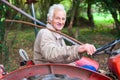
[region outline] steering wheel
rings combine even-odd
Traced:
[[[108,51],[105,53],[109,53],[111,56],[111,51],[112,51],[116,44],[120,42],[120,39],[115,39],[117,40],[114,40],[111,42],[99,48],[97,48],[96,53],[95,51],[94,55],[99,54],[101,53],[98,53],[105,50]],[[106,49],[110,48],[111,49],[107,50]]]

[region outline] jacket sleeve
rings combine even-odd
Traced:
[[[61,46],[63,47],[57,46],[56,39],[55,38],[49,30],[46,29],[42,30],[40,34],[41,36],[40,42],[41,40],[40,45],[42,55],[48,62],[55,63],[69,63],[79,59],[78,50],[78,46],[77,45],[69,46]]]

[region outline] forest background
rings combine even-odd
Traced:
[[[35,18],[42,22],[46,24],[47,14],[48,10],[51,5],[60,3],[63,4],[67,12],[67,20],[65,26],[65,28],[63,30],[64,33],[84,43],[89,43],[93,44],[98,48],[116,39],[120,38],[120,1],[118,0],[7,0],[8,2],[17,7],[21,9],[30,15],[33,16],[32,13],[32,5],[34,6],[35,14]],[[39,32],[39,28],[37,28],[37,30],[29,25],[18,23],[11,22],[9,23],[4,20],[8,19],[17,20],[27,21],[33,23],[34,23],[32,20],[21,14],[12,8],[8,6],[1,1],[0,2],[0,49],[0,64],[4,64],[5,68],[8,72],[16,69],[19,68],[20,65],[19,64],[22,59],[18,53],[19,53],[19,49],[22,48],[27,52],[31,60],[33,57],[33,50],[34,42],[37,32],[38,30]],[[104,68],[108,65],[104,65],[106,60],[107,55],[103,57],[103,56],[99,59],[103,58],[100,64],[101,68],[106,69]],[[118,44],[116,48],[120,48],[120,44]],[[32,3],[28,1],[33,1],[33,3]]]

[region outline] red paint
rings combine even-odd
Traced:
[[[78,66],[89,65],[94,66],[96,69],[97,71],[99,67],[98,61],[97,63],[96,61],[86,57],[82,57],[81,59],[75,62],[77,66],[78,64]]]
[[[108,59],[108,65],[111,71],[113,71],[113,74],[114,72],[117,76],[119,80],[120,80],[120,54],[113,56]]]
[[[14,71],[7,74],[3,77],[0,79],[1,80],[1,79],[6,80],[22,80],[23,78],[27,78],[31,76],[34,76],[38,74],[42,75],[51,74],[64,74],[70,76],[72,78],[80,78],[80,80],[111,80],[110,78],[106,76],[96,72],[88,70],[81,68],[80,68],[73,66],[62,64],[42,64],[38,65],[32,65],[26,66]]]

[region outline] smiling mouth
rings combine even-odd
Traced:
[[[60,23],[58,23],[57,26],[61,27],[63,25]]]
[[[59,23],[56,25],[60,26],[63,24]]]

